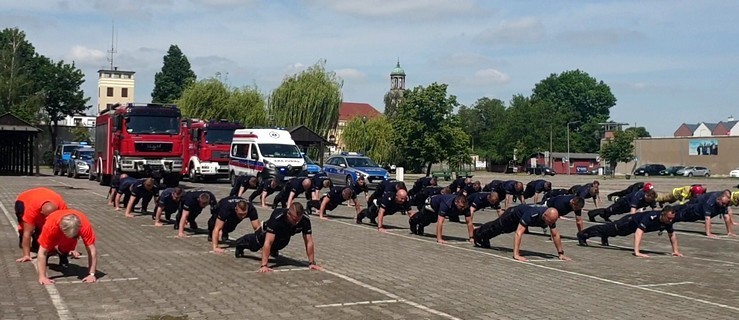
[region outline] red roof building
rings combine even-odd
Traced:
[[[346,102],[342,102],[339,111],[339,121],[342,122],[342,121],[347,122],[351,120],[356,117],[361,117],[365,116],[369,119],[376,117],[382,114],[376,109],[369,104],[365,103]]]

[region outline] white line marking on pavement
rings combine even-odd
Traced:
[[[392,300],[380,300],[368,301],[364,301],[345,303],[328,304],[322,305],[318,305],[314,306],[317,308],[336,307],[351,306],[358,305],[379,304],[383,304],[394,303],[405,302],[394,299],[390,299]]]
[[[735,262],[722,260],[703,258],[688,256],[679,257],[680,258],[684,258],[691,259],[706,261],[720,263],[736,265],[739,265],[739,263]],[[655,256],[654,254],[650,255],[650,258],[661,257],[674,258],[678,258],[678,257],[674,257],[669,253],[665,253],[665,254]],[[623,249],[627,249],[633,251],[632,247],[610,244],[609,247],[619,248]],[[648,251],[650,250],[645,250]]]
[[[637,287],[649,287],[668,286],[681,285],[688,284],[692,284],[695,282],[675,282],[673,283],[669,283],[653,284],[637,285]]]
[[[140,278],[134,277],[130,278],[105,278],[97,280],[98,283],[113,282],[130,281],[137,280]],[[72,281],[56,281],[55,284],[78,284],[83,283],[82,280],[76,280]]]
[[[188,238],[193,238],[206,237],[209,235],[205,234],[196,234],[192,235],[186,235],[183,237]],[[179,238],[176,236],[166,236],[166,238]]]
[[[73,186],[69,184],[64,182],[53,179],[50,179],[50,181],[51,181],[62,184],[66,186],[68,186],[72,187]]]
[[[548,270],[599,281],[631,288],[633,288],[683,299],[732,310],[739,311],[739,307],[730,306],[710,301],[673,293],[666,292],[646,287],[640,287],[636,285],[626,283],[599,277],[587,274],[570,271],[538,264],[526,263],[520,262],[512,258],[482,251],[477,249],[472,249],[467,247],[447,245],[442,245],[443,246],[490,256],[505,260],[510,261]],[[430,244],[441,245],[434,242],[421,238],[392,233],[387,233],[387,234],[417,241],[425,242]],[[329,221],[355,227],[371,230],[373,230],[361,225],[334,220],[327,220]]]
[[[56,288],[53,284],[50,285],[43,285],[49,295],[52,302],[55,308],[60,319],[61,320],[73,319],[68,308]],[[13,228],[17,235],[18,233],[18,228],[17,221],[11,216],[9,212],[0,200],[0,208],[3,212]],[[34,262],[33,264],[36,269],[38,274],[38,267]]]
[[[425,306],[421,304],[406,300],[402,299],[398,296],[394,294],[379,288],[370,285],[342,274],[332,271],[328,270],[325,268],[322,270],[327,273],[335,276],[360,286],[364,288],[384,295],[392,299],[398,300],[409,305],[424,311],[443,317],[454,320],[461,320],[461,319],[448,314]],[[345,222],[337,221],[336,222],[344,223]],[[350,225],[352,224],[346,223]]]
[[[700,234],[685,232],[679,231],[675,231],[676,234],[695,237],[700,239],[711,240],[720,240],[734,242],[739,242],[739,239],[735,238],[728,237],[728,235],[722,235],[717,237],[719,238],[709,238],[704,235]],[[591,222],[586,219],[582,220],[586,224],[596,225],[603,224],[602,222]]]
[[[565,260],[555,259],[533,259],[529,258],[528,262],[566,262]]]

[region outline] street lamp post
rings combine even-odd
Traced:
[[[572,122],[568,122],[567,125],[567,170],[569,176],[571,173],[571,166],[570,147],[570,125],[580,123],[580,121],[574,121]]]
[[[362,118],[361,118],[363,123],[362,130],[362,138],[363,136],[362,143],[363,141],[362,150],[362,154],[366,156],[367,154],[367,139],[366,124],[368,120],[367,116],[362,116]]]

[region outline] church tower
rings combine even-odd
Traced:
[[[405,79],[406,75],[404,71],[401,67],[398,59],[396,66],[393,70],[390,75],[391,81],[391,90],[405,90]]]

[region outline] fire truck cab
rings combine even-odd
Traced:
[[[229,174],[229,151],[235,130],[244,128],[241,124],[236,123],[225,120],[216,121],[214,120],[208,122],[200,120],[194,119],[189,122],[189,127],[183,129],[185,133],[184,149],[185,153],[183,157],[187,164],[183,168],[182,175],[188,177],[190,181],[195,182],[206,179],[214,180],[220,178],[226,178]]]
[[[117,104],[110,106],[99,114],[96,121],[95,142],[95,161],[94,166],[95,178],[103,185],[109,184],[113,175],[126,173],[132,176],[144,177],[148,176],[158,179],[163,178],[165,186],[169,187],[178,185],[183,163],[183,130],[181,130],[181,114],[179,109],[173,105],[130,103],[125,105]]]

